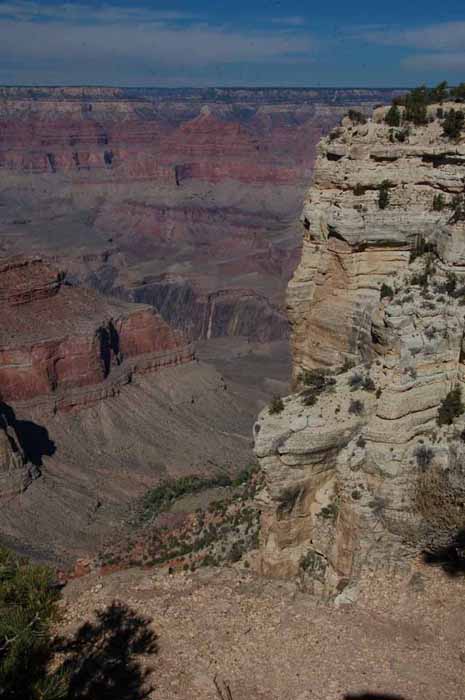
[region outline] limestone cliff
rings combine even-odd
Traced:
[[[463,200],[465,177],[465,137],[453,141],[443,133],[442,114],[457,104],[429,105],[426,125],[405,124],[395,129],[385,123],[386,108],[378,108],[367,123],[357,123],[348,118],[320,144],[313,183],[306,199],[302,218],[304,230],[301,261],[288,289],[288,308],[291,321],[295,393],[284,399],[282,411],[272,414],[265,408],[255,426],[256,453],[266,474],[261,565],[264,572],[279,575],[299,574],[313,580],[315,587],[328,593],[349,592],[363,569],[403,563],[438,530],[455,532],[463,511],[463,476],[459,462],[464,451],[462,418],[448,415],[444,408],[438,426],[438,410],[449,392],[462,386],[465,376],[463,348],[465,304],[465,218]],[[437,503],[453,492],[446,514]],[[454,396],[461,412],[459,391],[447,399],[452,406]]]

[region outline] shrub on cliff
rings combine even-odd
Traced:
[[[364,405],[362,401],[358,400],[354,400],[352,399],[349,406],[348,410],[349,414],[355,415],[359,416],[363,414],[364,409]]]
[[[415,455],[417,463],[420,469],[424,470],[430,465],[434,455],[432,449],[424,445],[419,445],[415,451]]]
[[[433,211],[442,211],[446,206],[445,198],[444,197],[442,193],[440,193],[433,196]]]
[[[400,126],[401,120],[401,116],[400,111],[397,105],[393,104],[386,114],[385,120],[388,125],[392,127],[396,127]]]
[[[392,299],[394,296],[394,292],[392,288],[384,282],[381,286],[380,291],[380,297],[381,299],[386,298]]]
[[[465,125],[465,116],[463,112],[464,111],[451,109],[446,115],[444,120],[442,124],[443,130],[443,135],[450,139],[456,140],[461,137],[461,133]]]
[[[59,594],[55,586],[52,572],[45,567],[32,565],[0,547],[0,698],[7,700],[59,700],[67,697],[67,684],[65,674],[49,671],[48,667],[52,656],[51,626],[58,616],[57,606]]]
[[[368,121],[365,115],[359,111],[353,109],[349,109],[348,116],[354,124],[364,124]]]
[[[441,402],[438,412],[437,421],[438,425],[451,425],[455,419],[464,412],[465,408],[462,402],[462,394],[461,387],[457,386],[449,392]]]
[[[462,83],[455,87],[451,89],[450,93],[453,98],[457,101],[465,101],[465,84],[463,81]]]
[[[384,180],[379,186],[378,205],[380,209],[384,209],[388,206],[390,198],[389,195],[389,189],[392,185],[388,180]]]
[[[274,396],[271,401],[269,408],[269,413],[273,415],[273,414],[277,414],[281,413],[284,409],[284,404],[280,396]]]

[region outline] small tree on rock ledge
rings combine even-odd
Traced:
[[[455,419],[464,412],[465,408],[462,402],[462,394],[461,387],[457,386],[449,392],[441,402],[438,412],[437,421],[438,425],[451,425]]]

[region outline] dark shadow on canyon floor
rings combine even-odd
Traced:
[[[143,666],[140,657],[157,654],[158,650],[157,636],[150,627],[150,620],[140,616],[123,603],[115,601],[106,608],[95,613],[96,617],[94,622],[86,622],[77,631],[72,639],[58,641],[58,651],[64,654],[66,659],[61,670],[70,677],[69,700],[138,700],[146,699],[154,688],[147,684],[152,669]]]
[[[14,410],[6,404],[1,403],[1,412],[5,417],[7,422],[15,431],[21,447],[24,452],[27,461],[37,467],[44,465],[42,460],[44,456],[52,456],[56,451],[56,446],[53,440],[50,439],[48,431],[45,427],[31,421],[17,419]]]
[[[462,529],[455,535],[451,539],[449,543],[445,546],[432,550],[424,551],[423,556],[424,562],[429,565],[441,567],[445,573],[452,577],[465,574],[465,529]]]

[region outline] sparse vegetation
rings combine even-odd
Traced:
[[[388,206],[390,199],[389,192],[389,188],[393,186],[391,184],[388,180],[384,180],[379,187],[378,205],[380,209],[384,209]]]
[[[363,375],[359,372],[355,372],[349,379],[349,384],[351,391],[360,390],[371,391],[375,391],[376,387],[373,381],[369,375]]]
[[[50,670],[49,666],[52,656],[51,626],[58,618],[58,603],[59,593],[55,583],[53,573],[47,567],[33,565],[0,547],[0,697],[7,699],[36,700],[64,700],[67,696],[67,678],[63,672]]]
[[[427,547],[430,551],[447,545],[459,531],[463,529],[465,522],[465,515],[463,505],[465,501],[464,475],[459,464],[451,470],[444,470],[438,466],[434,466],[420,473],[414,490],[413,499],[415,510],[423,519],[423,525],[417,534],[420,546]]]
[[[319,554],[313,550],[309,550],[305,556],[303,556],[300,562],[300,568],[302,572],[306,572],[310,573],[312,577],[322,580],[324,576],[327,565],[326,560]]]
[[[301,493],[301,489],[300,485],[295,487],[291,487],[282,492],[280,495],[277,512],[278,512],[278,516],[283,516],[283,515],[291,513]]]
[[[348,410],[349,414],[351,414],[359,416],[363,414],[364,410],[364,405],[362,401],[358,400],[351,399],[350,404]]]
[[[380,291],[380,297],[381,299],[386,298],[392,299],[394,296],[394,292],[392,288],[384,282],[381,286]]]
[[[462,394],[461,387],[457,386],[451,390],[441,402],[438,412],[437,421],[438,425],[451,425],[455,419],[461,415],[464,412],[465,408],[462,402]]]
[[[434,454],[431,448],[424,445],[419,445],[415,451],[415,457],[418,465],[420,469],[424,470],[431,464]]]
[[[397,104],[393,104],[388,111],[385,116],[385,120],[388,125],[392,127],[399,127],[401,122],[401,116],[400,111]]]
[[[336,381],[327,371],[317,369],[313,370],[303,370],[299,376],[299,381],[306,387],[300,394],[302,401],[305,406],[310,406],[314,405],[321,394],[326,391],[331,389],[335,385]]]
[[[433,200],[433,206],[432,204],[433,211],[437,211],[439,212],[445,209],[446,205],[445,199],[443,193],[439,193],[434,195]]]
[[[353,109],[349,109],[348,114],[349,120],[350,118],[352,122],[356,124],[364,124],[368,121],[367,120],[366,116],[361,112]]]
[[[324,520],[328,520],[332,522],[336,521],[339,510],[339,499],[337,495],[336,495],[327,506],[324,506],[317,515]]]
[[[176,480],[170,480],[163,483],[148,491],[143,497],[137,508],[136,523],[143,523],[154,519],[162,512],[168,510],[175,501],[187,495],[194,494],[209,488],[231,486],[233,483],[230,477],[226,475],[220,475],[213,477],[201,477],[195,476],[182,477]]]
[[[460,137],[465,124],[465,116],[463,111],[457,109],[457,111],[452,108],[446,115],[442,124],[443,128],[443,135],[452,140],[456,140]]]
[[[450,206],[453,211],[452,217],[450,218],[449,223],[453,224],[461,221],[465,221],[465,198],[461,195],[455,195],[451,201]]]
[[[269,413],[273,415],[281,413],[284,409],[284,404],[282,398],[278,396],[274,396],[271,401],[269,408]]]
[[[182,493],[183,505],[179,511],[174,508],[176,500],[165,500],[165,505],[158,509],[158,516],[144,520],[132,517],[130,522],[132,526],[126,537],[107,543],[100,557],[102,566],[159,565],[168,566],[173,572],[180,570],[193,570],[201,566],[211,566],[236,561],[238,552],[242,554],[257,547],[260,527],[260,512],[254,499],[256,491],[262,484],[262,474],[254,464],[239,473],[237,477],[228,480],[229,487],[223,491],[224,497],[212,501],[212,483],[205,479],[205,489],[186,495],[184,488],[175,488],[175,493]],[[189,510],[189,497],[205,505],[195,510]],[[174,518],[169,528],[164,524],[167,517]],[[141,503],[136,503],[135,512],[140,512]],[[140,500],[144,504],[146,497]]]
[[[355,196],[362,196],[365,194],[366,188],[362,185],[359,183],[357,183],[354,188],[353,192]]]

